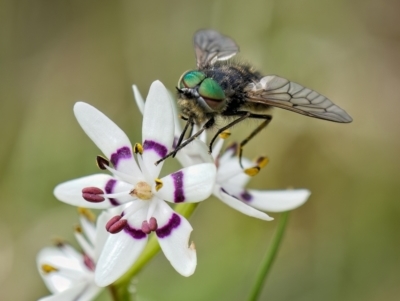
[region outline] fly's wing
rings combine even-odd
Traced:
[[[250,83],[246,90],[249,103],[250,102],[264,104],[288,110],[311,117],[337,122],[342,123],[348,123],[352,121],[352,118],[342,109],[324,96],[310,89],[304,87],[298,84],[277,76],[276,75],[262,77],[258,83]]]
[[[232,57],[239,52],[239,48],[237,44],[230,38],[221,34],[214,30],[200,30],[195,33],[194,38],[194,45],[198,68],[200,69],[213,64],[218,60],[226,60]]]

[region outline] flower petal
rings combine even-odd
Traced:
[[[230,195],[222,188],[217,185],[214,188],[214,195],[219,198],[222,202],[234,209],[246,215],[264,220],[269,221],[273,220],[273,218],[269,216],[265,213],[258,210],[248,205],[234,197]]]
[[[216,172],[216,166],[212,163],[203,163],[184,168],[161,179],[163,185],[161,189],[155,193],[158,197],[167,201],[176,203],[187,202],[198,202],[203,200],[210,196],[215,182]],[[154,186],[152,191],[155,191]]]
[[[113,206],[118,206],[123,203],[131,201],[133,199],[129,194],[129,193],[133,186],[123,181],[119,181],[108,175],[104,174],[96,174],[94,175],[88,176],[68,181],[57,185],[54,190],[54,196],[61,201],[71,205],[82,207],[100,209],[109,208]],[[82,189],[88,187],[98,187],[108,194],[114,194],[126,192],[126,194],[123,194],[117,197],[108,198],[104,201],[99,203],[87,202],[82,196]]]
[[[154,214],[157,220],[159,228],[156,232],[160,245],[166,257],[177,272],[184,276],[188,277],[194,273],[197,263],[196,251],[193,243],[189,246],[189,242],[190,234],[193,229],[187,220],[182,216],[176,213],[164,202],[160,201]]]
[[[217,182],[223,186],[226,183],[231,183],[237,186],[244,187],[248,183],[251,178],[245,174],[243,168],[240,166],[238,157],[235,156],[228,159],[224,159],[222,164],[220,160],[217,176]],[[242,158],[242,163],[244,168],[246,168],[256,165],[246,158]]]
[[[260,210],[272,212],[282,212],[292,210],[300,206],[306,202],[309,197],[311,193],[308,189],[297,189],[295,190],[283,190],[271,191],[249,190],[246,199],[246,203]]]
[[[88,239],[84,236],[82,232],[79,231],[75,231],[74,234],[76,239],[84,254],[85,254],[91,259],[95,257],[95,250],[93,245],[89,243]]]
[[[109,220],[114,216],[120,214],[123,206],[115,207],[117,208],[121,208],[121,210],[117,213],[113,211],[102,211],[102,212],[98,217],[96,223],[96,233],[94,247],[95,245],[95,254],[94,258],[96,262],[99,258],[106,242],[110,234],[106,229],[106,225]]]
[[[214,160],[215,161],[218,157],[221,151],[222,147],[224,143],[224,139],[218,138],[218,141],[214,144],[211,155],[212,155],[212,156]]]
[[[94,299],[101,290],[101,288],[89,283],[80,283],[75,286],[69,289],[57,294],[49,296],[39,299],[39,301],[68,301],[72,300],[77,301],[89,301]]]
[[[204,163],[214,163],[212,156],[208,152],[208,148],[206,144],[197,138],[177,153],[176,157],[182,166],[186,167],[197,164]]]
[[[82,214],[80,214],[79,218],[80,222],[83,232],[87,238],[91,245],[95,245],[96,229],[96,228],[95,224],[84,215]]]
[[[174,132],[175,138],[178,137],[178,139],[180,135],[182,131],[182,129],[180,123],[180,119],[177,108],[175,99],[175,95],[169,91],[169,98],[171,105],[172,110],[174,119]]]
[[[169,93],[162,83],[160,81],[156,81],[151,85],[144,109],[142,132],[143,144],[143,155],[142,157],[151,178],[146,180],[151,181],[158,176],[162,166],[162,163],[155,167],[155,162],[168,154],[172,147],[174,136],[174,120]]]
[[[232,144],[223,151],[225,152],[220,153],[219,162],[220,165],[224,165],[226,162],[231,160],[236,157],[237,152],[238,148],[239,147],[237,143],[234,143]]]
[[[58,293],[67,290],[83,281],[89,277],[90,273],[84,265],[84,261],[83,256],[74,250],[71,246],[65,244],[58,247],[46,247],[40,251],[37,257],[37,266],[41,276],[42,276],[43,280],[48,288],[52,293]],[[43,265],[49,265],[55,269],[54,271],[46,272],[42,269]]]
[[[140,177],[141,173],[134,159],[132,152],[132,147],[130,141],[126,135],[117,125],[101,112],[92,106],[83,102],[77,102],[74,107],[74,112],[77,119],[82,128],[86,133],[105,155],[114,165],[115,169],[124,173]]]
[[[147,241],[147,235],[143,232],[140,229],[137,225],[146,219],[147,208],[146,207],[137,211],[137,213],[129,217],[127,226],[121,232],[114,234],[110,234],[105,244],[97,264],[95,274],[95,280],[96,284],[103,287],[112,283],[124,274],[137,259],[146,245]]]
[[[135,100],[138,108],[141,113],[142,115],[144,110],[144,105],[145,103],[143,98],[136,85],[132,85],[132,86],[134,97]]]

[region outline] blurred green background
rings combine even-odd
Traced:
[[[319,91],[349,112],[355,122],[346,125],[320,121],[277,109],[272,124],[245,149],[245,155],[251,158],[263,154],[268,155],[272,162],[250,183],[252,188],[273,189],[290,187],[309,188],[313,194],[306,204],[292,213],[283,246],[260,300],[288,301],[329,300],[400,300],[400,159],[400,101],[398,88],[400,84],[400,2],[395,0],[312,0],[182,1],[53,1],[1,0],[0,21],[0,173],[0,300],[33,300],[49,294],[36,270],[35,256],[41,248],[51,243],[51,238],[60,237],[73,241],[72,226],[77,223],[76,208],[57,201],[51,193],[55,185],[64,181],[96,172],[95,157],[100,152],[81,130],[72,113],[72,106],[78,100],[84,100],[100,109],[128,133],[133,143],[141,141],[141,116],[134,103],[130,85],[136,84],[145,96],[152,81],[159,79],[172,91],[182,72],[195,66],[191,35],[199,28],[214,28],[234,38],[241,47],[241,57],[257,66],[264,74],[277,74]],[[243,300],[248,293],[260,261],[277,225],[276,221],[264,222],[241,215],[213,198],[203,203],[191,220],[198,257],[198,269],[192,277],[184,278],[176,273],[161,253],[140,275],[136,289],[139,301],[164,300]],[[252,129],[253,123],[235,127],[234,137],[242,138]],[[171,171],[179,167],[171,160],[168,166]],[[106,292],[100,300],[108,300]]]

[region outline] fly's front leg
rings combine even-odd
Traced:
[[[187,121],[183,130],[175,146],[175,149],[179,147],[181,144],[187,131],[189,127],[190,126],[191,126],[190,135],[191,136],[193,128],[193,124],[194,124],[191,118],[185,118],[183,119]],[[173,156],[174,158],[176,154],[174,154]],[[183,117],[182,115],[181,119]]]

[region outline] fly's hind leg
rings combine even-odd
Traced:
[[[240,166],[244,169],[242,162],[243,149],[246,144],[260,132],[270,123],[272,119],[272,115],[267,115],[249,114],[251,115],[247,118],[258,119],[263,119],[264,121],[251,132],[247,138],[240,142],[239,147],[239,154],[238,152],[239,162]],[[268,158],[263,157],[258,160],[261,162],[257,162],[258,166],[250,168],[245,170],[246,174],[252,176],[256,175],[259,171],[261,167],[265,166],[268,162]]]
[[[265,166],[268,162],[267,158],[263,157],[257,161],[257,166],[251,168],[245,169],[244,168],[242,162],[243,147],[253,138],[269,124],[272,119],[271,115],[254,114],[247,111],[239,111],[225,116],[238,116],[240,117],[218,130],[212,139],[209,145],[209,152],[212,153],[212,146],[216,139],[221,133],[230,128],[234,125],[248,118],[255,119],[263,119],[264,121],[252,131],[248,137],[241,141],[238,148],[239,150],[238,154],[240,167],[245,170],[245,173],[251,176],[256,175],[259,171],[261,167]]]
[[[211,140],[209,146],[209,152],[211,155],[212,151],[212,148],[213,144],[219,135],[230,128],[234,125],[242,121],[251,116],[251,113],[249,112],[237,112],[239,113],[234,115],[239,115],[240,117],[231,122],[227,125],[219,129],[218,130]]]

